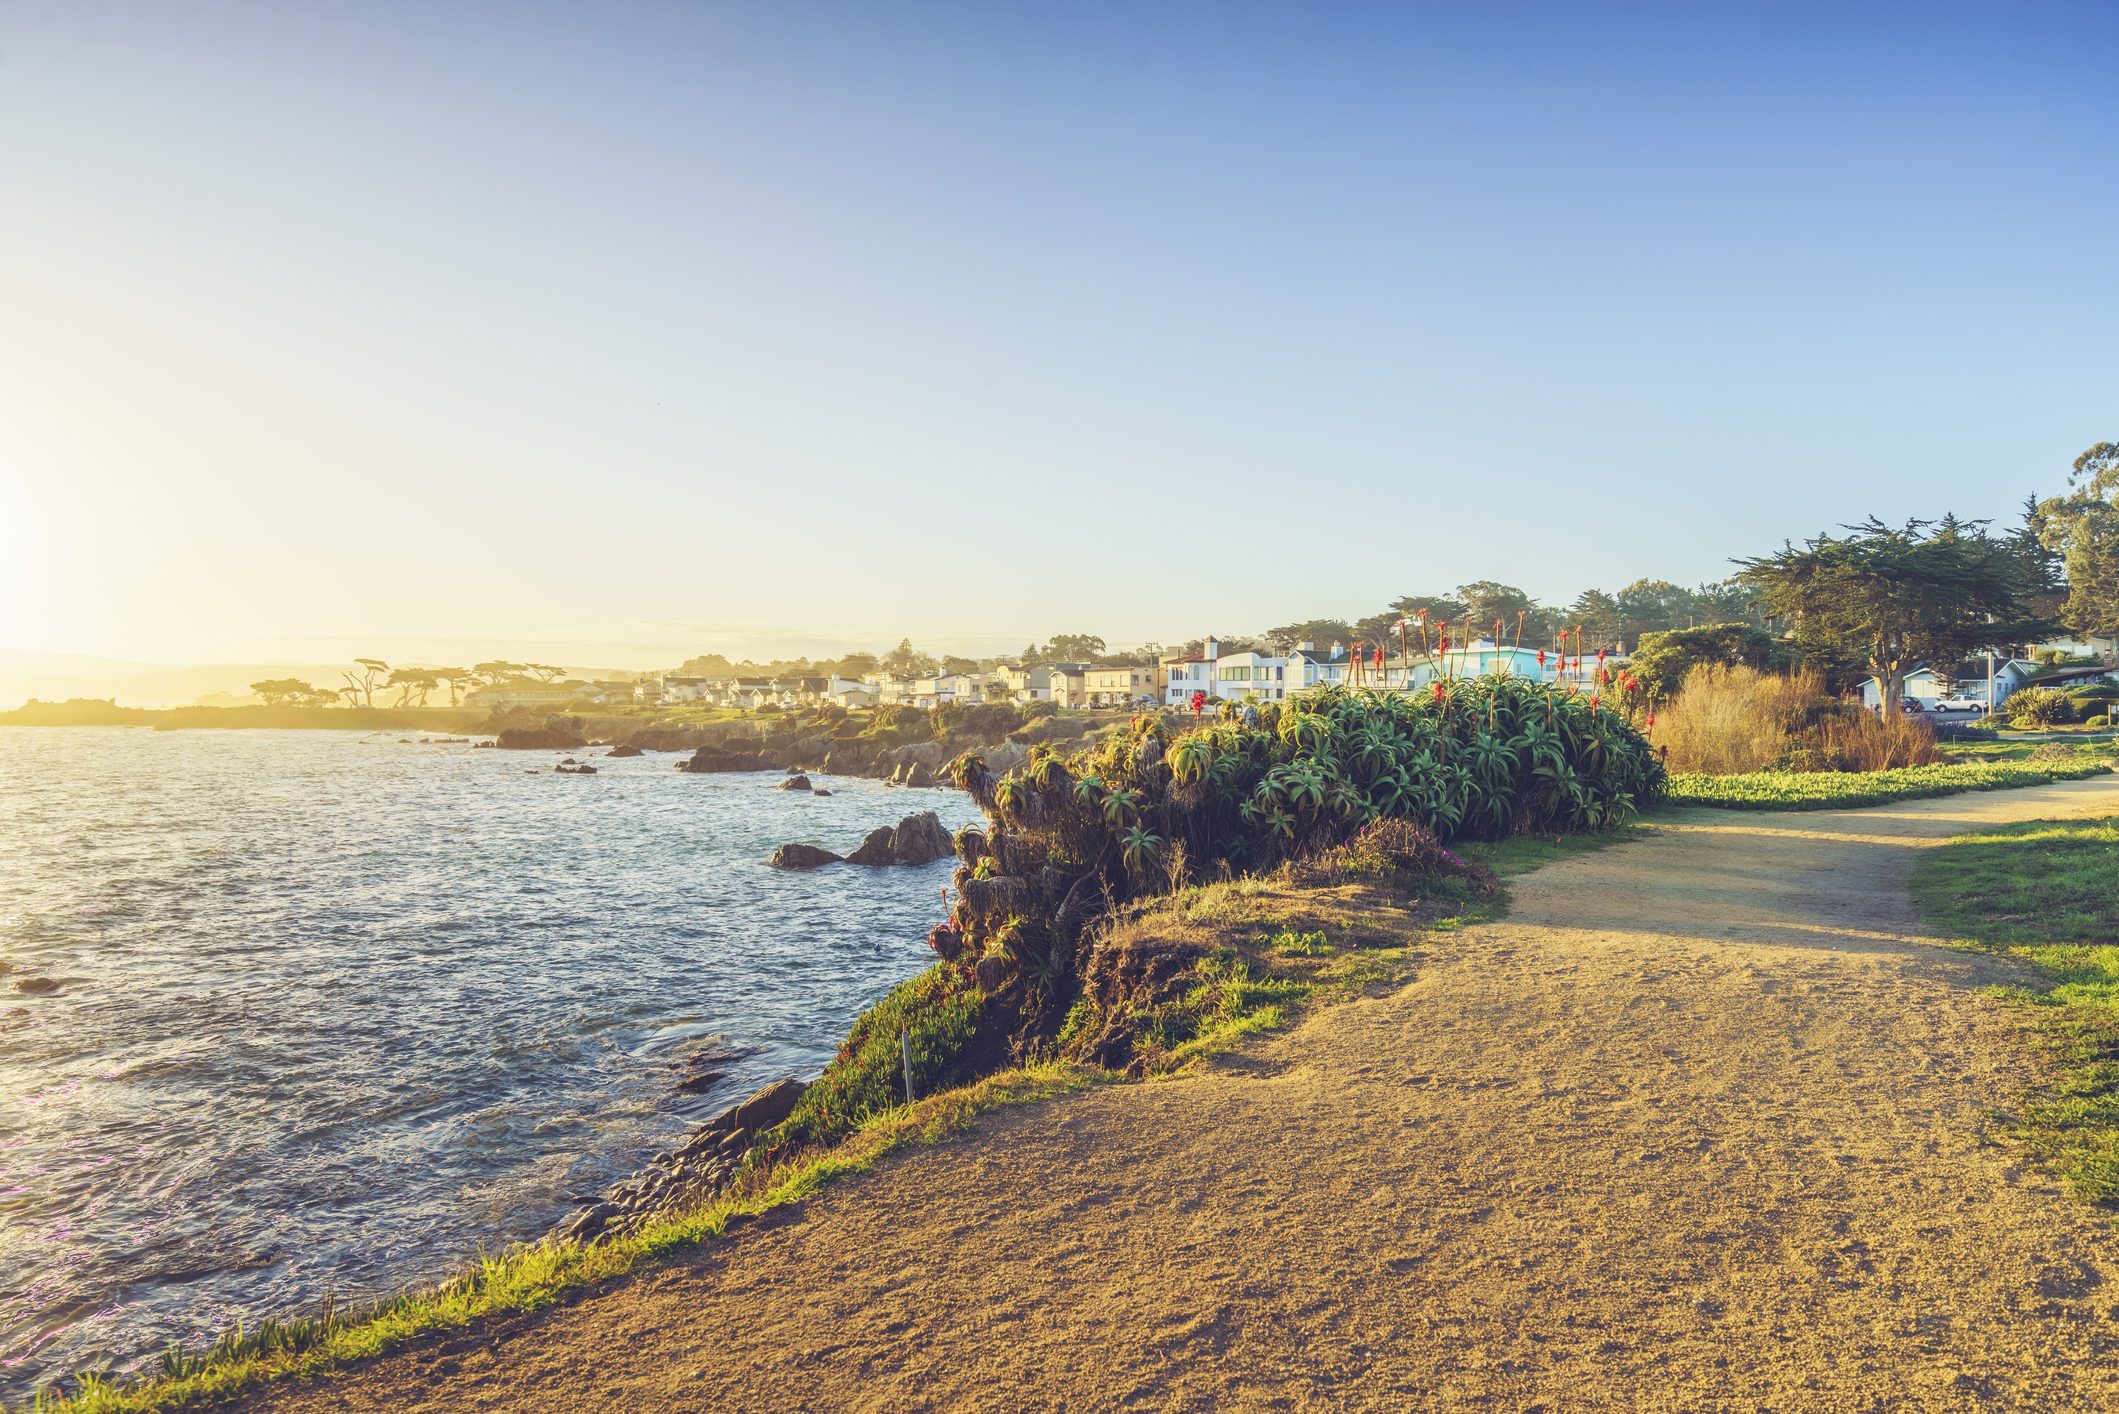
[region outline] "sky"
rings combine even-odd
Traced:
[[[1127,645],[1377,610],[1392,597],[1492,577],[1556,602],[1642,577],[1718,580],[1742,557],[1866,516],[2013,516],[2026,495],[2057,492],[2076,453],[2119,432],[2119,98],[2100,66],[2119,44],[2112,5],[1210,4],[191,4],[0,0],[0,649],[162,663],[509,657],[652,668],[701,651],[830,653],[895,643],[985,653],[1072,631]]]

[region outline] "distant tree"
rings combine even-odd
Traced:
[[[933,671],[936,666],[935,658],[915,650],[909,638],[905,638],[881,659],[880,665],[885,671],[896,674],[913,674]]]
[[[940,666],[943,671],[954,674],[963,674],[976,672],[979,666],[976,660],[956,655],[943,655],[940,661]]]
[[[388,664],[379,659],[361,658],[355,660],[356,670],[344,670],[345,686],[339,691],[354,705],[372,707],[374,693],[389,671]]]
[[[429,693],[442,682],[442,674],[433,670],[407,668],[393,671],[384,686],[399,688],[399,697],[396,705],[400,707],[415,706],[425,707]]]
[[[548,683],[556,682],[565,676],[565,670],[562,666],[533,663],[525,663],[521,665],[524,674],[541,682]]]
[[[1620,634],[1637,637],[1645,632],[1660,632],[1690,626],[1699,615],[1699,605],[1693,592],[1669,581],[1641,579],[1626,586],[1615,595],[1620,615]]]
[[[433,670],[435,677],[449,685],[450,706],[454,707],[460,704],[462,692],[466,685],[476,686],[476,679],[470,670],[452,667]]]
[[[1546,636],[1549,621],[1545,612],[1528,594],[1516,587],[1487,580],[1458,587],[1455,595],[1462,605],[1463,640],[1495,634],[1497,622],[1503,642],[1515,639],[1520,615],[1523,627],[1522,638],[1535,644]]]
[[[2086,635],[2119,634],[2119,443],[2099,442],[2082,453],[2073,463],[2067,494],[2037,503],[2030,516],[2041,547],[2059,556],[2067,590],[2057,618],[2074,632]]]
[[[517,680],[526,675],[527,664],[504,660],[495,660],[477,664],[471,671],[480,683],[489,684]]]
[[[1310,641],[1322,649],[1329,649],[1334,643],[1350,644],[1357,636],[1354,626],[1346,621],[1331,619],[1313,619],[1284,625],[1268,630],[1264,637],[1282,652],[1293,649],[1304,641]]]
[[[1657,694],[1666,697],[1676,692],[1691,668],[1704,664],[1739,665],[1765,670],[1786,667],[1788,656],[1785,647],[1765,630],[1749,624],[1718,624],[1692,628],[1650,632],[1641,636],[1630,665],[1631,672]]]
[[[308,683],[298,679],[286,678],[260,681],[250,684],[250,690],[262,699],[269,706],[285,705],[300,700],[306,705],[308,699],[312,699],[317,691]],[[335,698],[336,694],[326,693],[325,698]]]
[[[340,700],[340,694],[331,690],[305,687],[300,690],[289,694],[286,700],[289,705],[320,708],[333,705]]]
[[[1693,593],[1694,612],[1702,623],[1745,623],[1765,628],[1767,616],[1762,608],[1758,589],[1735,579],[1727,579],[1700,585]]]
[[[1616,645],[1622,642],[1622,615],[1617,598],[1603,591],[1593,589],[1582,592],[1562,613],[1568,627],[1580,627],[1586,643],[1592,646]]]
[[[876,655],[863,652],[848,653],[838,660],[836,667],[837,674],[850,679],[860,680],[872,677],[877,670],[879,661]]]
[[[1393,600],[1389,606],[1391,619],[1417,617],[1423,610],[1429,620],[1445,620],[1453,623],[1465,616],[1466,606],[1461,600],[1450,596],[1406,595]]]
[[[1947,515],[1939,522],[1913,520],[1894,528],[1872,518],[1842,536],[1820,535],[1799,548],[1787,544],[1779,554],[1742,561],[1739,578],[1758,589],[1766,611],[1794,625],[1796,643],[1827,656],[1860,657],[1879,681],[1886,710],[1902,697],[1905,674],[1922,661],[1952,665],[1971,653],[1993,645],[2024,641],[2042,629],[2030,601],[2034,591],[2017,556],[1986,533],[1985,522],[1964,522]]]
[[[1105,641],[1100,637],[1088,634],[1058,634],[1050,638],[1041,653],[1045,662],[1091,662],[1101,657],[1106,651]]]

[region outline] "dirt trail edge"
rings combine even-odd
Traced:
[[[1837,813],[1688,812],[1651,838],[1551,865],[1516,882],[1509,918],[1437,939],[1417,981],[1386,998],[1325,1010],[1294,1032],[1201,1075],[1080,1095],[997,1115],[961,1141],[906,1155],[779,1222],[561,1309],[443,1337],[319,1383],[275,1391],[263,1408],[312,1410],[1264,1409],[2119,1406],[2119,1238],[1999,1136],[2038,1064],[2013,1019],[1976,989],[2010,975],[2002,963],[1929,945],[1902,886],[1916,848],[1984,822],[2119,812],[2119,777]]]

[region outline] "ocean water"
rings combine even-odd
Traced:
[[[914,809],[935,809],[952,829],[978,816],[963,794],[820,776],[829,799],[776,790],[777,774],[683,775],[668,754],[612,761],[590,750],[597,776],[554,775],[558,752],[509,752],[346,733],[0,728],[0,1148],[0,1402],[79,1368],[132,1368],[174,1340],[196,1343],[231,1325],[449,1275],[479,1248],[535,1236],[695,1122],[771,1079],[820,1070],[859,1010],[932,959],[924,941],[951,866],[782,873],[763,864],[775,844],[802,839],[842,850]],[[704,1065],[723,1077],[701,1094],[674,1088]]]

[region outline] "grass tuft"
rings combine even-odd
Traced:
[[[1925,852],[1912,877],[1913,892],[1934,928],[1983,949],[2022,960],[2034,971],[2035,983],[2000,993],[2021,1011],[2054,1054],[2060,1077],[2049,1091],[2029,1101],[2017,1131],[2020,1141],[2065,1178],[2078,1197],[2101,1206],[2119,1204],[2119,948],[2110,940],[2119,935],[2119,817],[2076,821],[2038,821],[1992,827],[1948,841]]]

